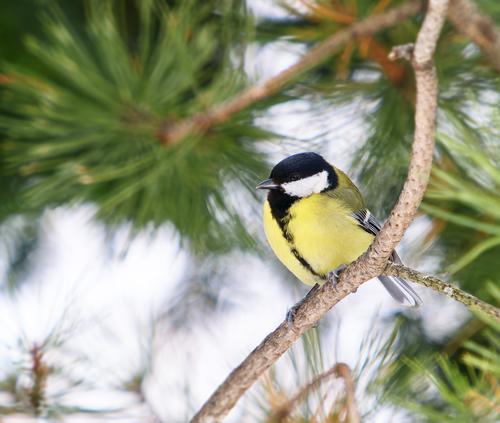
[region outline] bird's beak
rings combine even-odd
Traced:
[[[279,187],[279,185],[275,183],[274,183],[272,179],[267,179],[263,181],[256,186],[256,189],[275,189]]]

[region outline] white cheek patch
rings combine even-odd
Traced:
[[[328,171],[323,171],[314,175],[295,181],[284,183],[281,185],[283,189],[287,194],[291,196],[302,197],[306,197],[324,190],[329,187],[328,178]]]

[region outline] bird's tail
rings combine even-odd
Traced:
[[[417,307],[423,304],[422,300],[419,296],[409,285],[405,280],[396,277],[384,276],[379,276],[378,278],[383,285],[393,298],[398,302],[404,305],[412,307]],[[395,251],[392,256],[392,262],[400,264],[402,263],[399,257]]]
[[[421,306],[423,302],[419,296],[408,284],[405,280],[398,278],[394,277],[382,276],[377,277],[392,297],[398,302],[404,305],[412,307],[416,307]]]

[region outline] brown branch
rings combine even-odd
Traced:
[[[272,422],[284,422],[293,410],[308,396],[310,392],[321,386],[325,381],[333,376],[337,376],[343,379],[345,384],[345,394],[347,409],[347,417],[346,421],[349,423],[359,423],[360,419],[356,404],[354,392],[355,392],[355,386],[351,371],[348,365],[344,363],[338,363],[328,370],[319,375],[312,381],[303,387],[288,401],[274,413],[270,420]]]
[[[424,194],[431,170],[434,147],[435,124],[437,104],[437,80],[432,58],[445,17],[448,4],[448,0],[430,0],[427,13],[418,35],[412,59],[412,64],[415,70],[417,91],[415,121],[415,132],[411,159],[407,178],[400,197],[389,218],[367,252],[340,274],[337,287],[327,283],[317,289],[310,291],[295,311],[293,326],[289,325],[286,320],[262,341],[237,368],[233,370],[192,419],[192,423],[220,421],[233,407],[246,390],[308,329],[314,325],[321,317],[343,298],[355,291],[364,282],[381,274],[390,255],[412,220]]]
[[[482,51],[496,70],[500,72],[500,28],[496,26],[494,21],[488,16],[482,14],[480,10],[472,0],[452,0],[448,12],[448,17],[455,27],[457,31],[471,39]]]
[[[32,386],[29,388],[28,393],[29,401],[33,411],[34,415],[38,417],[42,414],[42,408],[44,404],[45,396],[46,392],[47,378],[50,372],[50,369],[44,361],[44,351],[39,345],[35,344],[29,351],[31,360],[31,368]]]
[[[415,282],[441,293],[457,301],[462,303],[472,310],[475,310],[481,312],[498,321],[500,321],[500,309],[489,304],[460,289],[453,285],[443,281],[436,277],[423,274],[417,271],[401,265],[389,263],[386,268],[384,274],[398,277]]]
[[[391,27],[416,14],[421,10],[422,0],[413,0],[405,3],[386,12],[371,16],[344,29],[338,31],[304,55],[298,62],[270,79],[262,85],[253,86],[245,90],[235,98],[227,102],[179,122],[166,122],[158,135],[164,145],[174,145],[190,134],[202,134],[214,126],[222,123],[249,106],[276,93],[299,75],[320,63],[335,52],[338,48],[354,38],[365,37]]]
[[[361,422],[360,417],[356,403],[355,394],[355,386],[354,381],[351,370],[348,365],[340,362],[337,366],[337,371],[339,376],[344,379],[345,387],[345,391],[347,407],[347,423],[357,423]]]

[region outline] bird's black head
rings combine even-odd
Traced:
[[[292,197],[304,197],[330,189],[335,188],[338,183],[338,178],[333,167],[319,154],[310,152],[306,153],[301,153],[290,156],[278,163],[272,170],[269,179],[259,184],[257,188],[264,189],[278,190]]]

